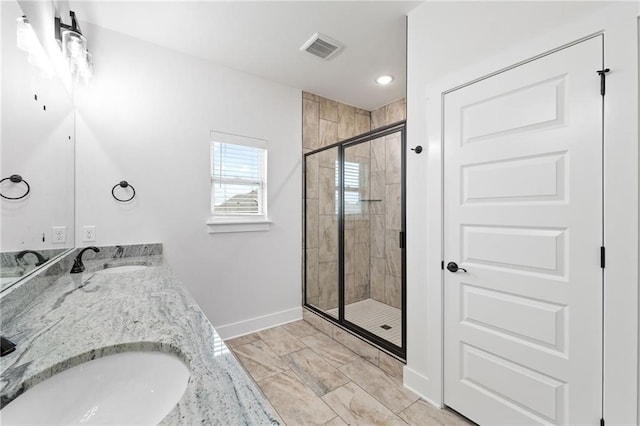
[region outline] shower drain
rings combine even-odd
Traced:
[[[386,330],[388,330],[392,328],[392,327],[386,324],[384,324],[380,326],[382,328]]]

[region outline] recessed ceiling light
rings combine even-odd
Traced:
[[[380,85],[387,85],[393,81],[393,77],[389,75],[382,75],[376,79],[376,82]]]

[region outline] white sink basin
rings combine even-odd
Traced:
[[[103,357],[83,363],[60,373],[38,384],[3,408],[0,414],[3,425],[95,425],[99,424],[122,425],[157,425],[172,409],[181,398],[186,388],[190,375],[188,367],[179,359],[173,355],[159,352],[126,352]]]
[[[105,266],[105,268],[95,271],[95,273],[102,274],[112,274],[137,271],[144,270],[150,266],[146,264],[126,264],[124,265]]]

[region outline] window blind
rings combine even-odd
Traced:
[[[212,146],[212,165],[211,174],[212,186],[211,209],[213,215],[264,215],[265,165],[266,150],[258,147],[213,141]]]
[[[344,162],[344,210],[345,214],[358,214],[362,213],[360,198],[360,164],[353,162]],[[338,204],[339,190],[339,173],[338,162],[336,161],[335,175],[336,195],[336,214],[338,213],[339,203]]]

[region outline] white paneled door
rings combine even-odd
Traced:
[[[603,67],[602,36],[597,36],[446,94],[444,100],[444,217],[445,403],[476,422],[489,425],[548,424],[599,425],[602,399],[602,297],[603,275],[601,267],[602,221],[602,99],[597,71]],[[460,269],[456,273],[446,269],[448,262],[455,262]]]

